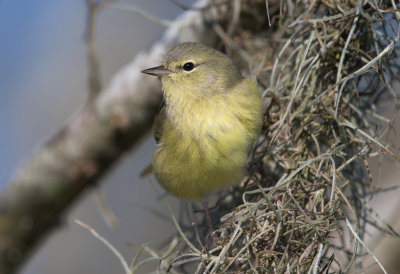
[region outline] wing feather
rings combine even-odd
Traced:
[[[160,105],[158,113],[155,118],[152,129],[152,133],[155,140],[157,144],[161,141],[163,129],[163,127],[166,117],[166,105],[164,101]],[[142,178],[152,173],[153,171],[153,167],[151,163],[140,173],[140,178]]]
[[[165,123],[166,115],[166,106],[165,102],[162,102],[162,103],[160,106],[158,114],[156,115],[152,129],[153,136],[157,144],[161,141],[164,123]]]

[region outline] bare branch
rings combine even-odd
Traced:
[[[160,86],[157,79],[146,77],[139,72],[144,68],[159,64],[165,51],[173,45],[185,40],[196,41],[211,45],[216,42],[215,35],[203,18],[203,10],[186,12],[176,20],[161,39],[147,52],[140,53],[131,63],[116,74],[108,88],[101,91],[82,106],[60,131],[47,141],[19,171],[9,185],[0,195],[0,273],[14,273],[25,260],[36,245],[53,228],[60,224],[64,210],[88,187],[97,183],[108,170],[118,161],[121,156],[144,136],[150,127],[161,99]],[[208,14],[209,19],[218,21],[218,14]],[[207,0],[199,1],[200,5],[208,4]]]

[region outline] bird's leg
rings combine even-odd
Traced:
[[[202,201],[204,209],[207,222],[210,234],[214,233],[213,232],[212,224],[211,219],[209,212],[208,205],[208,200],[207,198],[203,198]]]
[[[202,201],[204,209],[205,215],[207,221],[208,229],[209,227],[209,232],[207,238],[210,237],[211,239],[212,245],[214,245],[213,229],[212,224],[211,217],[209,212],[208,203],[208,198],[203,198]]]

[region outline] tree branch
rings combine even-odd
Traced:
[[[102,177],[118,160],[122,155],[143,137],[150,127],[162,97],[158,80],[141,74],[142,69],[158,64],[166,50],[176,43],[183,41],[197,41],[211,45],[216,42],[215,35],[203,18],[204,10],[199,11],[188,11],[178,18],[159,41],[148,52],[140,53],[131,63],[116,74],[109,87],[103,90],[95,97],[89,96],[85,103],[62,129],[45,143],[21,169],[0,196],[0,273],[14,273],[38,243],[50,230],[59,224],[64,210],[85,190],[99,181]],[[207,13],[210,20],[218,20],[218,14]],[[209,1],[199,1],[202,7]]]

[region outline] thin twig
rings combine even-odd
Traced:
[[[77,219],[76,218],[75,223],[88,230],[91,234],[102,242],[107,248],[111,250],[113,254],[117,257],[121,264],[126,274],[130,274],[131,272],[127,262],[125,260],[119,251],[110,243],[103,237],[99,234],[90,226]]]

